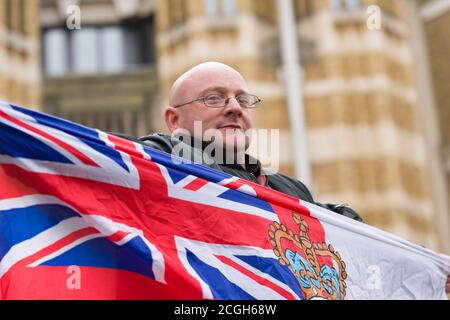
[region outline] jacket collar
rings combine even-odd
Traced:
[[[244,167],[240,164],[222,164],[222,166],[225,166],[232,169],[239,170],[244,170],[251,173],[256,177],[260,176],[262,172],[262,167],[261,162],[257,159],[253,157],[248,154],[245,154],[245,160]]]
[[[216,155],[213,148],[211,156],[218,165],[227,167],[228,168],[242,171],[244,170],[252,174],[256,177],[260,176],[262,173],[262,167],[261,162],[257,159],[247,154],[244,155],[244,163],[239,163],[236,161],[233,163],[229,163],[226,158],[226,151],[223,149],[221,155]],[[188,144],[190,147],[200,149],[203,153],[207,147],[212,143],[210,142],[200,141],[200,140],[191,136],[182,136],[182,142]],[[221,157],[221,159],[218,158]]]

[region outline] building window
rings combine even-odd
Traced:
[[[347,9],[350,11],[358,11],[360,8],[360,4],[361,6],[360,0],[347,0],[346,3]]]
[[[77,74],[92,74],[99,73],[102,61],[100,59],[100,48],[99,37],[102,30],[97,28],[81,28],[83,29],[71,33],[71,52],[73,72]]]
[[[119,72],[125,69],[127,64],[125,58],[125,53],[123,49],[125,45],[125,34],[122,28],[115,26],[112,26],[103,28],[100,38],[100,47],[103,48],[102,53],[102,57],[101,61],[102,63],[103,71],[109,73]]]
[[[332,10],[337,12],[340,11],[344,10],[351,11],[356,11],[360,9],[361,7],[361,0],[330,0],[330,6]]]
[[[234,16],[236,12],[236,5],[235,0],[222,0],[222,11],[224,16]]]
[[[217,0],[205,0],[205,7],[206,15],[209,17],[216,17],[217,15],[218,10],[217,5]]]
[[[220,16],[228,17],[233,16],[236,14],[236,1],[234,0],[204,0],[205,10],[206,16],[212,18]]]
[[[153,22],[150,18],[143,21],[136,21],[118,25],[84,27],[79,30],[70,31],[65,28],[55,28],[44,30],[43,37],[43,62],[45,74],[49,76],[61,76],[67,74],[87,75],[92,74],[121,72],[141,66],[150,65],[154,62],[153,29]]]
[[[69,65],[68,46],[67,42],[66,33],[64,29],[53,29],[46,32],[45,33],[43,44],[44,52],[44,63],[45,73],[50,76],[59,76],[68,73],[69,69]]]
[[[333,11],[341,11],[342,9],[342,0],[330,0],[330,6]]]

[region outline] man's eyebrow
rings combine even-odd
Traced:
[[[211,87],[201,91],[200,96],[201,94],[201,96],[207,93],[215,91],[217,92],[224,93],[229,90],[227,89],[229,88],[221,87]],[[244,90],[241,89],[237,91],[237,94],[246,94],[249,93]]]

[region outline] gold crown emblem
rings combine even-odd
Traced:
[[[284,225],[276,222],[272,223],[269,228],[269,240],[273,248],[274,253],[279,259],[279,263],[284,266],[287,266],[294,275],[300,285],[305,299],[321,298],[331,300],[344,299],[346,292],[346,285],[345,280],[347,276],[345,269],[346,266],[339,253],[335,251],[332,245],[328,245],[324,242],[311,242],[308,232],[309,227],[306,221],[297,214],[293,212],[293,218],[299,229],[298,235]],[[325,258],[320,260],[331,259],[332,265],[324,263],[320,264],[319,258]],[[285,248],[287,243],[292,243],[295,247]]]

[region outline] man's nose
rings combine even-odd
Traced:
[[[225,114],[229,114],[233,113],[238,115],[242,114],[242,108],[235,97],[230,97],[227,104],[224,108],[224,110]]]

